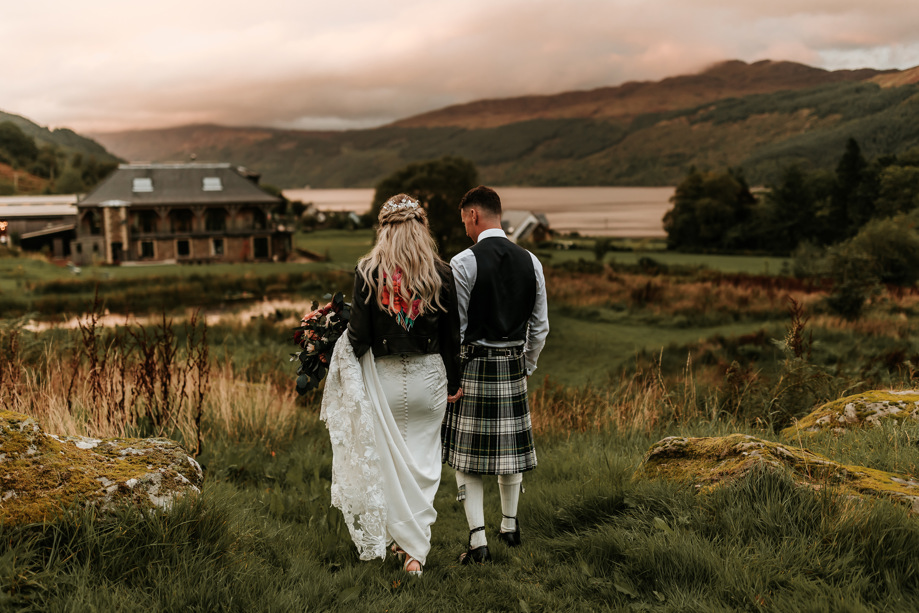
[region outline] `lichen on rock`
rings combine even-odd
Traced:
[[[93,506],[103,511],[122,505],[133,505],[139,508],[166,508],[177,498],[190,493],[199,493],[204,474],[199,464],[176,442],[160,438],[136,439],[102,439],[73,436],[59,436],[45,433],[34,419],[19,413],[0,411],[0,520],[7,525],[47,521],[76,506]]]
[[[842,495],[863,498],[884,498],[909,505],[914,512],[919,512],[919,482],[904,476],[864,467],[839,463],[800,447],[786,445],[741,434],[734,434],[723,437],[667,437],[651,447],[635,474],[635,478],[659,478],[690,483],[704,491],[734,482],[760,467],[788,470],[796,484],[816,489],[835,487]]]
[[[875,390],[848,396],[822,405],[781,432],[787,438],[792,439],[801,434],[809,434],[826,431],[842,432],[855,427],[876,426],[883,420],[919,420],[919,391],[915,390],[894,391],[890,390]]]

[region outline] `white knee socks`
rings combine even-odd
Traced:
[[[484,526],[484,495],[483,480],[481,475],[465,473],[456,470],[456,480],[461,495],[457,498],[463,501],[468,525],[470,530]],[[522,481],[522,473],[507,475],[498,475],[498,481],[503,517],[500,528],[502,532],[512,532],[516,530],[516,522],[517,510]],[[470,539],[470,547],[474,548],[486,545],[487,541],[484,529],[471,534]]]
[[[482,475],[470,474],[456,471],[456,478],[461,494],[466,493],[463,500],[468,524],[470,530],[484,526],[484,492]],[[487,545],[487,540],[483,529],[470,534],[470,548],[475,548]]]
[[[503,518],[501,524],[501,532],[514,532],[516,529],[516,520],[519,495],[521,490],[522,478],[522,473],[507,475],[499,475],[498,480]]]

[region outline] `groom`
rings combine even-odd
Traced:
[[[503,516],[498,537],[509,546],[518,546],[522,540],[517,515],[518,498],[522,487],[522,473],[536,466],[527,391],[527,378],[533,371],[549,330],[544,273],[540,262],[533,254],[511,242],[501,228],[502,209],[499,195],[489,187],[479,186],[466,193],[460,204],[461,217],[467,234],[476,243],[450,260],[456,284],[460,320],[462,373],[460,391],[450,397],[443,428],[443,460],[455,469],[459,493],[457,499],[463,501],[470,531],[469,546],[460,558],[462,564],[488,562],[491,558],[485,533],[483,475],[497,475]]]

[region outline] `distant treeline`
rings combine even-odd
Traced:
[[[897,155],[886,155],[866,160],[857,141],[850,137],[834,171],[805,170],[798,164],[787,165],[778,180],[759,195],[752,192],[740,169],[703,172],[692,170],[676,188],[672,208],[663,217],[668,246],[672,250],[734,253],[753,252],[795,256],[795,273],[801,276],[823,276],[832,279],[837,312],[855,318],[879,283],[907,286],[919,282],[919,147]]]
[[[116,163],[98,161],[94,155],[85,155],[80,152],[69,153],[56,144],[40,144],[11,121],[2,121],[0,125],[0,163],[8,165],[14,169],[43,180],[39,182],[24,179],[21,184],[14,179],[0,176],[0,195],[10,195],[20,192],[32,192],[38,184],[44,187],[41,191],[47,193],[82,193],[94,186],[116,168]]]
[[[677,187],[672,200],[674,207],[665,215],[664,222],[669,248],[679,250],[723,252],[757,251],[780,255],[788,254],[804,242],[823,246],[837,244],[858,234],[869,221],[911,212],[919,207],[919,147],[897,156],[887,155],[869,161],[863,155],[857,141],[850,137],[834,171],[807,171],[797,164],[786,166],[778,181],[759,194],[753,194],[741,170],[734,168],[706,173],[693,169]]]

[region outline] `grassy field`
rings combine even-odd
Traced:
[[[301,416],[296,430],[254,440],[250,431],[208,441],[206,486],[201,496],[181,503],[170,512],[141,515],[127,511],[105,520],[78,511],[59,522],[19,528],[0,527],[5,549],[0,555],[0,598],[6,611],[398,611],[409,610],[528,611],[913,611],[919,603],[919,571],[915,563],[919,525],[906,511],[887,502],[859,510],[829,493],[798,489],[781,473],[760,473],[731,488],[709,495],[695,495],[687,485],[632,480],[631,475],[646,448],[664,434],[715,434],[744,430],[731,424],[691,423],[646,434],[612,429],[538,436],[540,466],[526,477],[520,511],[524,546],[511,550],[491,538],[495,563],[481,568],[460,567],[455,560],[466,540],[465,519],[447,468],[435,502],[439,515],[433,534],[433,549],[421,580],[405,578],[394,559],[359,562],[336,510],[329,508],[330,458],[326,432],[313,411]],[[818,441],[810,448],[904,472],[915,471],[919,456],[914,445],[919,428],[913,427]],[[486,518],[491,530],[501,518],[494,483],[486,482]]]
[[[170,435],[189,446],[201,434],[206,478],[203,492],[165,512],[139,514],[128,509],[106,518],[76,510],[57,521],[25,526],[0,526],[0,610],[21,611],[625,611],[915,611],[919,606],[919,523],[907,509],[885,502],[858,506],[831,491],[796,488],[783,472],[763,472],[713,494],[696,494],[690,484],[637,480],[632,475],[650,445],[667,435],[701,436],[743,432],[780,442],[779,426],[818,403],[858,389],[910,387],[919,335],[913,323],[919,303],[912,291],[878,295],[861,320],[849,323],[825,311],[823,292],[769,272],[771,277],[659,271],[648,273],[610,263],[584,272],[546,260],[552,330],[531,387],[539,466],[526,476],[520,511],[524,545],[508,550],[492,536],[501,515],[494,480],[486,480],[486,517],[495,563],[483,568],[460,567],[455,558],[466,544],[467,530],[452,471],[445,467],[435,504],[439,514],[424,578],[407,579],[393,559],[359,562],[338,511],[330,507],[331,457],[327,432],[318,417],[319,394],[295,397],[289,338],[298,313],[289,312],[209,326],[203,371],[201,336],[177,317],[170,334],[154,333],[144,351],[119,329],[98,329],[97,361],[88,360],[86,336],[76,329],[29,333],[18,319],[0,319],[0,406],[36,416],[49,432],[106,436],[157,434],[146,411],[155,402],[138,391],[136,360],[178,351],[159,388],[181,407]],[[837,460],[919,478],[919,424],[906,424],[812,438],[807,448]],[[334,280],[347,285],[354,258],[369,246],[369,235],[319,233],[297,237],[299,246],[333,255],[332,268],[309,272],[314,293],[323,291]],[[789,297],[805,308],[802,355],[796,358],[789,344]],[[23,258],[5,258],[0,266],[58,279],[71,273]],[[173,267],[174,281],[198,268],[199,284],[247,279],[214,267]],[[195,404],[181,398],[207,376],[200,429],[194,423]],[[126,390],[131,421],[119,424],[96,417],[119,409],[120,390]],[[4,292],[29,291],[32,277],[0,286]],[[93,377],[105,379],[111,392],[94,396]],[[244,273],[262,279],[280,269],[255,267]],[[110,280],[124,291],[135,281],[127,276]]]
[[[757,322],[728,324],[698,328],[671,328],[645,323],[637,322],[626,314],[621,315],[617,321],[587,321],[552,310],[550,314],[551,333],[538,364],[537,379],[547,375],[567,385],[579,386],[589,384],[601,386],[617,378],[624,368],[632,364],[638,354],[660,352],[700,341],[716,335],[738,336],[762,330],[763,325]]]
[[[649,259],[661,265],[670,267],[701,268],[728,273],[743,273],[753,275],[773,275],[786,274],[792,264],[790,258],[754,255],[729,255],[667,252],[662,245],[650,244],[646,241],[630,241],[622,243],[622,248],[628,250],[612,251],[606,254],[601,261],[607,263],[626,265],[638,265],[640,261]],[[545,265],[554,265],[581,260],[597,261],[588,243],[584,248],[565,250],[535,249],[537,254]]]

